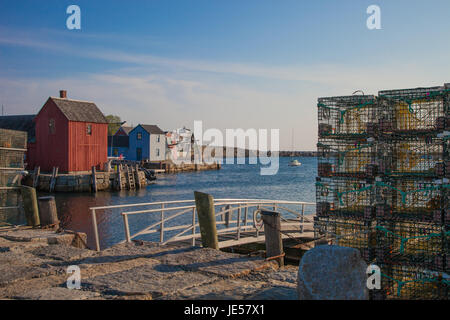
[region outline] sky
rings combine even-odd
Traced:
[[[60,89],[67,90],[69,98],[95,102],[104,113],[117,115],[130,124],[156,124],[164,130],[193,126],[195,120],[203,120],[203,128],[234,129],[280,129],[280,149],[315,150],[317,141],[317,97],[350,95],[358,89],[367,94],[377,94],[378,90],[440,85],[450,81],[450,0],[415,1],[335,0],[302,1],[236,0],[150,0],[146,1],[62,0],[0,0],[0,101],[7,114],[36,114],[49,96],[57,96]],[[68,5],[77,4],[81,10],[81,30],[69,30],[66,25]],[[370,5],[379,5],[381,12],[381,30],[368,30],[366,21],[370,15],[366,11]]]

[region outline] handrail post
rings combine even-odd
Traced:
[[[302,204],[301,217],[300,233],[303,233],[304,231],[304,210],[305,206],[306,205]]]
[[[161,216],[160,233],[160,243],[163,243],[164,241],[164,210],[164,203],[162,203],[161,206]]]
[[[237,223],[237,240],[240,240],[240,233],[241,217],[241,203],[238,208]]]
[[[259,237],[259,230],[260,229],[256,228],[256,237]],[[258,205],[257,207],[257,211],[260,211],[261,209],[261,205]]]
[[[224,218],[225,222],[225,227],[228,228],[229,226],[230,218],[232,214],[232,212],[231,205],[226,205],[225,208]]]
[[[248,216],[247,218],[248,214],[248,206],[246,206],[244,210],[244,215],[245,213],[244,220],[244,226],[247,226],[248,222]]]
[[[100,244],[99,239],[98,228],[96,218],[96,214],[95,209],[91,209],[92,220],[94,232],[95,241],[96,247],[96,251],[100,251]]]
[[[195,216],[196,212],[196,208],[194,207],[192,211],[192,228],[193,226],[192,235],[192,246],[194,246],[196,245],[196,241],[195,237],[196,233],[196,221]]]
[[[125,234],[127,243],[131,243],[130,230],[129,231],[128,215],[123,213],[122,214],[124,221]]]

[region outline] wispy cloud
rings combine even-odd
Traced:
[[[10,114],[37,112],[49,95],[55,95],[60,88],[68,89],[70,97],[95,101],[104,112],[118,115],[132,123],[158,123],[164,130],[185,125],[191,126],[194,120],[203,120],[206,127],[227,128],[281,128],[281,148],[291,149],[291,128],[295,128],[295,147],[304,150],[315,149],[317,133],[316,108],[317,97],[322,96],[350,94],[359,88],[368,93],[375,93],[381,89],[420,86],[439,85],[448,80],[450,65],[435,66],[431,60],[419,66],[406,60],[382,65],[300,65],[275,65],[222,61],[168,58],[155,55],[117,50],[115,46],[105,48],[91,43],[80,51],[74,42],[49,40],[38,36],[0,32],[0,46],[14,46],[35,50],[58,53],[71,57],[80,57],[109,62],[109,70],[97,73],[87,72],[69,77],[49,78],[16,78],[12,75],[0,79],[0,99]]]

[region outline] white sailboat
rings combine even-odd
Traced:
[[[301,162],[300,162],[296,159],[292,159],[292,155],[291,157],[291,161],[289,162],[289,166],[300,166],[302,165]],[[294,147],[293,149],[294,141],[294,129],[292,129],[292,141],[291,139],[292,143],[292,154],[294,151]]]

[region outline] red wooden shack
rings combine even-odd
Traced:
[[[60,90],[60,98],[50,97],[41,109],[34,119],[36,142],[28,156],[28,168],[40,166],[42,171],[50,172],[53,167],[58,167],[60,172],[68,173],[73,172],[90,171],[93,165],[102,170],[107,158],[108,121],[96,105],[92,102],[74,100],[68,99],[66,91]]]

